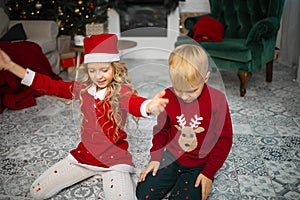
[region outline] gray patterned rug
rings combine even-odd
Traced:
[[[265,200],[291,200],[300,199],[300,107],[299,102],[300,93],[299,84],[293,80],[297,70],[274,63],[273,83],[265,83],[264,72],[254,73],[247,87],[247,92],[244,98],[239,97],[239,82],[235,72],[213,70],[210,84],[226,92],[232,117],[234,132],[234,143],[230,155],[220,171],[216,174],[212,192],[208,200],[224,200],[256,199]],[[51,166],[67,155],[69,151],[75,147],[78,142],[78,132],[76,102],[74,107],[68,104],[65,100],[47,96],[38,97],[36,106],[21,110],[5,110],[0,116],[0,138],[1,142],[0,151],[0,199],[9,199],[13,200],[30,199],[29,188],[34,179]],[[148,61],[126,60],[130,75],[134,84],[142,96],[151,97],[157,92],[170,85],[168,79],[166,61]],[[141,119],[138,131],[131,125],[128,138],[136,167],[137,175],[146,164],[149,157],[149,149],[151,145],[151,128],[155,123],[155,119]],[[100,177],[92,177],[62,191],[51,200],[73,199],[104,199]]]

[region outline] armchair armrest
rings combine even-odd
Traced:
[[[247,35],[246,45],[250,45],[252,43],[256,43],[260,41],[262,40],[260,39],[267,39],[271,38],[276,35],[278,30],[279,30],[280,25],[280,21],[278,18],[274,17],[269,17],[259,21],[255,24],[254,25],[249,32],[248,37]]]
[[[47,20],[11,20],[10,23],[10,27],[18,23],[22,23],[24,30],[28,39],[31,40],[38,40],[42,38],[42,39],[51,41],[55,41],[58,34],[58,27],[55,21]]]

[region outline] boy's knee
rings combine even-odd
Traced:
[[[139,182],[136,188],[136,195],[138,200],[147,199],[149,199],[149,196],[147,196],[147,192],[148,190],[146,186],[147,186],[144,182],[140,182],[140,184]]]
[[[138,200],[155,200],[159,199],[163,196],[165,196],[162,194],[158,194],[158,190],[157,192],[154,187],[149,186],[147,183],[143,182],[139,183],[138,184],[136,190],[136,195]]]

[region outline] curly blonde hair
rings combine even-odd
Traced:
[[[127,68],[124,62],[116,61],[111,63],[113,70],[113,79],[107,87],[107,95],[103,101],[103,107],[105,108],[107,104],[111,106],[112,109],[108,111],[103,113],[103,116],[99,116],[99,118],[103,117],[106,112],[106,116],[109,120],[107,123],[103,124],[103,128],[108,122],[116,123],[115,130],[113,137],[114,141],[117,141],[118,137],[119,127],[121,127],[122,122],[122,118],[120,114],[119,102],[122,97],[120,93],[122,86],[126,86],[130,89],[132,93],[137,94],[137,92],[132,85],[129,77]],[[82,94],[86,92],[94,84],[90,78],[87,69],[87,64],[85,64],[80,66],[79,70],[81,76],[76,79],[82,85],[81,90],[79,95],[80,101],[80,108],[82,105]],[[122,94],[125,95],[127,94]]]

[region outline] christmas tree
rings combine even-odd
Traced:
[[[30,19],[39,19],[56,20],[56,15],[57,17],[56,10],[56,1],[42,0],[38,1],[30,0],[8,0],[6,5],[9,12],[10,18],[10,19],[14,20],[25,19],[23,20]]]
[[[106,22],[107,18],[107,9],[109,9],[109,4],[108,0],[90,0],[86,1],[80,0],[8,0],[6,5],[9,12],[10,19],[15,20],[55,20],[58,25],[60,30],[60,34],[72,35],[72,36],[76,34],[81,35],[85,35],[85,28],[86,24],[102,23]]]
[[[60,28],[61,33],[68,34],[68,35],[73,34],[78,34],[85,35],[85,25],[93,23],[103,23],[107,21],[107,16],[108,2],[104,0],[85,1],[81,0],[74,1],[70,1],[57,0],[58,4],[58,24]]]

